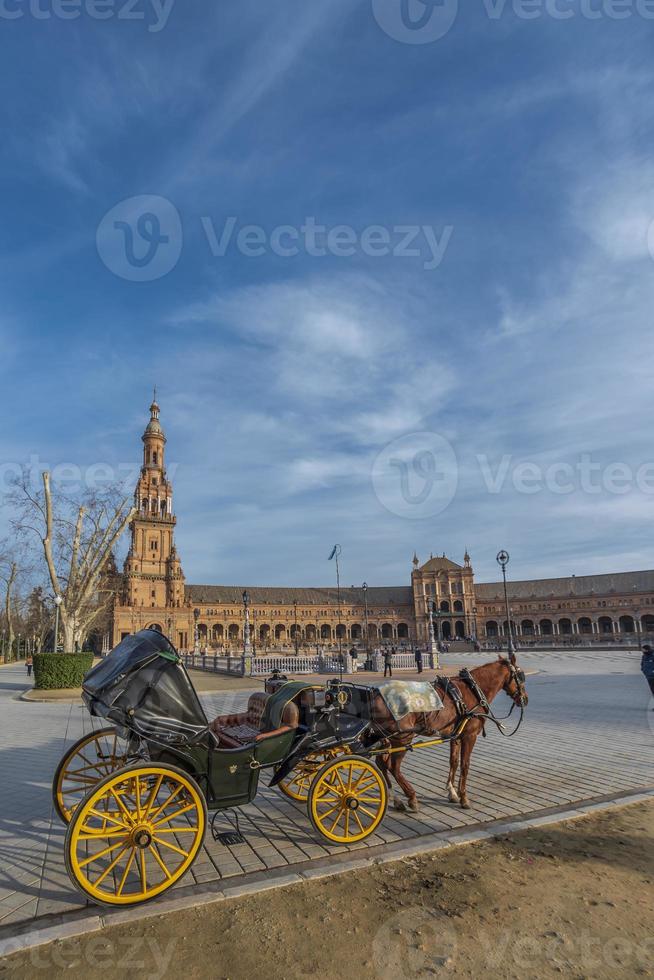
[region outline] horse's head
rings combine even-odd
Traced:
[[[509,659],[499,658],[503,664],[507,669],[507,678],[503,688],[504,692],[511,698],[516,706],[523,708],[527,706],[528,702],[528,697],[525,685],[525,672],[518,665],[514,654],[511,654]]]

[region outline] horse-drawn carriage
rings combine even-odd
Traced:
[[[366,687],[333,681],[323,686],[273,677],[265,694],[251,694],[246,712],[208,720],[183,663],[168,640],[155,630],[144,630],[127,638],[84,678],[83,698],[91,715],[105,720],[111,726],[92,730],[70,748],[58,766],[52,787],[56,812],[68,825],[65,843],[66,868],[77,887],[94,901],[110,905],[126,905],[147,901],[171,887],[189,870],[204,841],[208,812],[242,806],[255,798],[262,769],[273,772],[271,782],[293,799],[306,802],[310,820],[317,833],[331,843],[351,843],[365,839],[379,826],[387,806],[387,786],[365,743],[369,728],[371,691]]]
[[[460,674],[461,686],[441,677],[432,684],[395,682],[375,688],[333,680],[323,686],[274,676],[266,682],[266,691],[250,695],[246,711],[208,720],[183,663],[170,642],[158,631],[144,630],[125,639],[83,679],[83,698],[92,717],[104,719],[108,727],[95,728],[73,745],[60,762],[52,784],[55,810],[66,824],[65,857],[70,878],[86,896],[104,905],[130,905],[153,899],[175,884],[191,867],[204,841],[209,813],[242,806],[255,798],[262,769],[271,772],[270,784],[306,806],[314,831],[332,845],[361,842],[375,832],[385,815],[391,773],[405,794],[410,809],[417,809],[415,790],[399,770],[408,748],[451,743],[449,799],[467,807],[466,783],[471,747],[489,719],[503,729],[488,703],[503,689],[523,712],[527,701],[523,674],[512,657]],[[461,775],[458,794],[453,784],[461,746]],[[415,735],[435,736],[414,744]]]

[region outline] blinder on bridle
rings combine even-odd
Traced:
[[[527,701],[526,693],[525,689],[526,677],[524,670],[518,667],[514,657],[509,661],[510,675],[510,679],[515,681],[517,688],[517,694],[519,699],[520,707],[523,709]]]

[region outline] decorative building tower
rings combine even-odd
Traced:
[[[476,612],[474,588],[474,574],[470,557],[466,548],[463,566],[449,559],[443,554],[437,557],[432,556],[421,566],[414,555],[411,581],[414,599],[414,611],[418,641],[424,644],[431,643],[430,609],[435,639],[447,641],[476,635]]]
[[[184,601],[184,577],[174,543],[174,530],[176,522],[172,506],[172,485],[167,479],[165,467],[165,449],[166,439],[159,420],[159,411],[155,396],[150,408],[151,418],[142,436],[143,446],[143,464],[135,492],[134,506],[138,511],[130,525],[131,541],[125,564],[126,605],[159,608],[181,607]]]

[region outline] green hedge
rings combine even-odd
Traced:
[[[76,688],[80,687],[84,676],[91,668],[93,661],[94,653],[44,653],[34,654],[33,661],[34,665],[35,689],[51,689]]]

